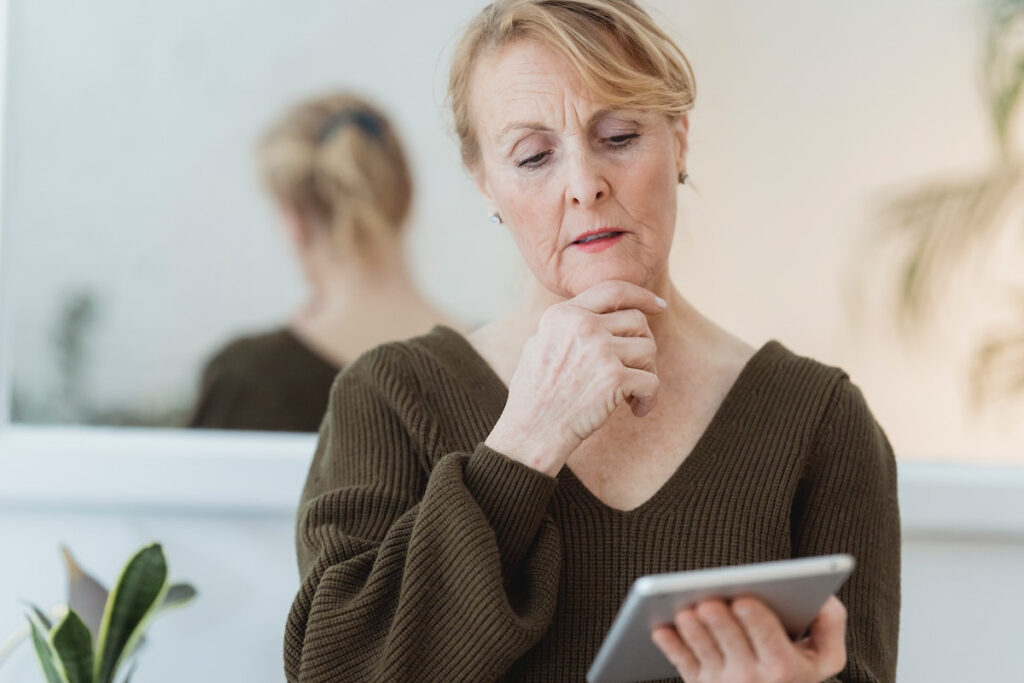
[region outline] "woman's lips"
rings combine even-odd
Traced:
[[[611,247],[621,239],[624,233],[620,231],[605,231],[603,232],[589,235],[572,243],[572,246],[587,253],[594,253],[599,252]]]

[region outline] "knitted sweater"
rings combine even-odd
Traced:
[[[231,342],[213,356],[203,370],[199,395],[189,426],[206,428],[275,431],[316,432],[326,409],[330,390],[339,368],[309,348],[288,329],[284,328],[267,333],[239,338]]]
[[[605,506],[565,466],[554,479],[482,445],[506,404],[507,388],[463,336],[439,326],[423,337],[378,347],[348,367],[336,380],[302,498],[296,530],[301,585],[285,626],[285,667],[288,681],[582,681],[634,578],[647,574],[842,552],[852,554],[859,564],[838,595],[848,609],[848,664],[837,681],[892,681],[895,675],[900,597],[900,538],[894,458],[889,444],[857,389],[842,371],[793,354],[777,342],[769,342],[749,360],[695,447],[668,481],[647,501],[628,513]]]

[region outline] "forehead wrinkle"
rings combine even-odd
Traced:
[[[566,127],[567,112],[572,112],[581,128],[591,123],[600,111],[585,117],[586,104],[600,106],[590,95],[581,77],[564,57],[543,46],[531,46],[540,47],[545,56],[538,59],[536,52],[521,52],[527,46],[514,44],[495,54],[491,54],[481,65],[476,76],[491,71],[488,83],[506,83],[504,91],[511,99],[501,104],[501,98],[487,97],[487,107],[499,123],[503,118],[512,120],[501,126],[492,139],[501,142],[510,131],[520,128],[545,130],[551,128],[549,122],[562,129]],[[523,116],[501,117],[509,108],[510,101],[513,105],[523,101],[538,114],[547,115],[539,120]],[[499,105],[504,104],[500,113],[495,111]],[[555,102],[561,100],[561,111]]]
[[[520,109],[524,112],[531,112],[526,115],[516,115],[513,121],[506,123],[499,131],[497,137],[500,141],[518,129],[551,130],[564,126],[564,117],[560,116],[556,107],[549,107],[549,103],[551,92],[539,89],[524,88],[512,96],[504,111]]]
[[[598,120],[613,110],[603,107],[591,112],[594,107],[601,106],[594,101],[573,91],[563,91],[560,96],[560,105],[555,103],[555,96],[559,94],[553,91],[524,89],[521,93],[514,95],[505,110],[513,109],[520,102],[525,104],[523,110],[532,109],[539,113],[536,117],[522,116],[502,126],[495,137],[496,141],[503,142],[512,134],[522,130],[549,132],[557,130],[564,131],[567,136],[572,137],[582,134]]]

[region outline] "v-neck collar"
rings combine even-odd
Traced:
[[[704,461],[715,456],[716,446],[729,436],[729,425],[738,422],[749,402],[749,385],[756,384],[762,365],[769,363],[771,358],[784,348],[779,342],[772,340],[766,343],[749,358],[689,454],[654,494],[638,506],[629,510],[622,510],[605,504],[583,484],[568,466],[563,466],[557,476],[560,485],[558,491],[577,505],[599,511],[625,516],[635,516],[662,510],[687,492],[694,485],[695,475],[705,466]],[[449,327],[437,325],[432,332],[450,338],[462,347],[459,360],[476,366],[471,374],[481,381],[472,383],[471,390],[480,394],[481,404],[493,406],[497,411],[492,417],[496,423],[508,398],[508,388],[490,365],[463,335]],[[500,396],[500,401],[493,400]]]

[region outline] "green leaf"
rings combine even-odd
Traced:
[[[194,599],[197,594],[196,588],[186,583],[178,583],[170,586],[158,611],[161,613],[182,607]]]
[[[94,662],[91,633],[85,623],[77,613],[71,609],[52,633],[52,644],[58,656],[68,683],[92,683]]]
[[[108,591],[101,583],[81,568],[66,546],[61,545],[60,550],[67,569],[68,581],[67,591],[69,608],[77,613],[89,629],[94,639],[98,637],[98,633],[108,596]]]
[[[30,618],[24,625],[18,628],[0,644],[0,667],[17,649],[24,640],[30,639],[31,633]],[[47,634],[52,627],[51,617],[62,618],[67,612],[66,606],[59,605],[52,609],[50,613],[45,612],[35,605],[23,600],[24,604],[33,611],[34,617],[40,625],[40,631]]]
[[[38,621],[29,616],[33,644],[47,683],[70,683],[61,675],[57,662],[57,655]]]
[[[54,627],[48,615],[33,603],[24,602],[34,613],[42,627],[44,627],[46,632],[48,632]]]
[[[128,562],[109,596],[100,627],[95,668],[95,683],[111,683],[121,663],[132,651],[140,639],[149,621],[162,603],[168,588],[166,560],[160,544],[151,544],[139,550]]]
[[[134,675],[138,663],[136,659],[136,661],[132,662],[131,666],[128,671],[124,678],[122,679],[121,683],[129,683]]]

